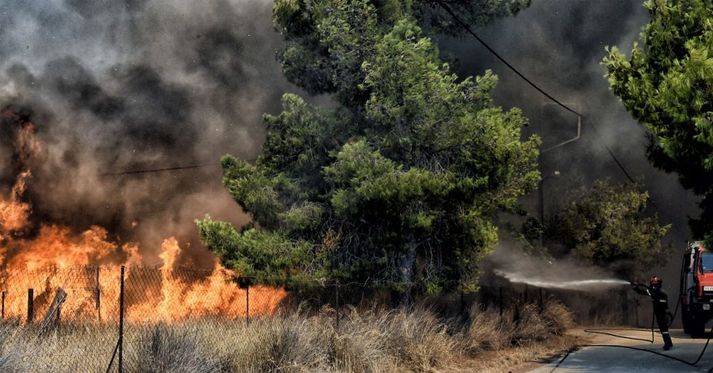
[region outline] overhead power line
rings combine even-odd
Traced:
[[[485,48],[512,71],[532,87],[564,109],[578,116],[580,121],[583,116],[582,114],[566,105],[560,101],[529,79],[503,57],[499,54],[474,32],[467,23],[459,18],[448,5],[438,0],[437,4],[447,12],[447,13]],[[201,168],[215,165],[213,164],[201,164],[197,165],[181,166],[152,169],[123,171],[123,172],[102,174],[101,176],[116,176],[138,174],[153,173],[182,170]],[[635,183],[635,181],[624,165],[616,156],[611,148],[602,140],[601,143],[620,170],[630,182]],[[597,137],[602,138],[595,126],[592,126]],[[658,209],[652,199],[651,204]]]
[[[155,173],[168,171],[172,171],[194,169],[208,167],[212,166],[216,166],[217,164],[210,163],[208,164],[203,164],[183,166],[168,167],[162,168],[150,169],[132,170],[114,173],[108,173],[102,174],[99,176],[116,176],[138,174],[151,173]]]
[[[517,75],[531,86],[564,109],[580,117],[584,116],[555,98],[528,78],[499,54],[474,32],[466,22],[460,19],[450,7],[441,1],[437,1],[438,5],[448,13],[453,19],[457,23],[468,33],[472,36],[485,48]],[[621,171],[630,182],[634,183],[636,182],[624,165],[616,156],[613,151],[604,141],[600,141],[602,145]],[[602,140],[602,137],[595,126],[592,126],[597,137]],[[656,207],[652,199],[651,203]]]
[[[583,115],[569,107],[558,100],[529,79],[492,48],[473,31],[467,23],[459,18],[452,10],[449,6],[441,1],[436,2],[460,25],[484,47],[516,74],[531,86],[551,100],[553,101],[563,108],[579,116]]]

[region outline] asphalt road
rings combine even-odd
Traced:
[[[570,354],[554,371],[556,373],[593,372],[707,372],[713,367],[713,340],[698,364],[694,367],[649,352],[633,350],[625,348],[603,347],[584,347],[577,351]],[[696,360],[705,344],[708,337],[701,339],[692,339],[679,330],[671,330],[674,346],[670,351],[663,351],[661,336],[657,333],[654,343],[643,342],[601,335],[579,332],[588,339],[590,344],[614,344],[644,349],[658,352],[687,361],[692,362]],[[650,331],[620,330],[609,332],[617,334],[646,339],[651,339]],[[535,373],[551,373],[560,359],[559,358],[552,362],[529,371]]]

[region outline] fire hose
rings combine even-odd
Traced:
[[[651,339],[646,339],[635,337],[625,336],[608,332],[609,331],[625,331],[629,330],[638,331],[644,330],[646,329],[634,328],[611,328],[589,329],[584,329],[584,332],[595,334],[599,334],[611,336],[619,338],[641,341],[652,343],[654,343],[655,339],[655,333],[654,324],[655,316],[652,309],[651,325],[650,327],[651,335]],[[679,307],[681,303],[681,298],[679,297],[673,313],[668,312],[668,327],[670,328],[673,323],[678,311]]]
[[[702,358],[713,336],[713,325],[710,331],[709,336],[697,358],[691,362],[669,355],[660,352],[647,349],[623,345],[607,344],[587,344],[579,345],[572,349],[568,350],[565,354],[557,363],[549,373],[553,373],[569,356],[573,352],[582,347],[598,347],[619,348],[645,352],[653,354],[679,362],[688,366],[695,367]],[[639,331],[643,329],[628,328],[612,329],[585,329],[584,332],[595,334],[602,334],[620,338],[654,343],[655,338],[654,325],[654,315],[652,311],[651,336],[651,340],[640,338],[620,335],[606,332],[616,330],[635,330]],[[678,310],[681,303],[680,295],[673,314],[669,313],[670,319],[668,326],[670,327]],[[713,373],[713,366],[707,372]]]

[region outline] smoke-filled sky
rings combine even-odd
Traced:
[[[227,152],[249,159],[258,153],[264,136],[263,113],[279,111],[279,97],[286,91],[300,92],[283,79],[275,54],[282,42],[270,19],[272,0],[53,0],[37,1],[7,0],[0,2],[0,109],[9,106],[32,115],[44,146],[29,189],[39,218],[84,228],[93,223],[110,227],[125,239],[137,239],[156,248],[165,235],[195,242],[193,219],[208,214],[238,223],[246,219],[221,185],[218,158]],[[617,45],[627,52],[648,17],[639,0],[534,0],[532,6],[514,17],[502,19],[476,31],[513,64],[552,94],[585,113],[581,140],[543,155],[543,173],[550,176],[557,169],[562,175],[545,179],[546,209],[549,213],[565,191],[601,177],[626,180],[601,144],[608,144],[633,174],[644,179],[664,221],[675,223],[670,237],[677,251],[688,236],[687,216],[696,214],[695,198],[681,188],[675,176],[656,171],[645,158],[646,135],[607,88],[600,62],[606,45]],[[501,77],[495,101],[504,107],[520,106],[531,121],[531,132],[544,132],[545,147],[575,135],[577,118],[555,107],[468,37],[441,40],[446,57],[453,58],[460,75],[475,75],[490,67]],[[212,166],[182,171],[121,176],[104,175],[123,171],[200,164]],[[0,144],[0,180],[11,180],[11,159],[8,144]],[[591,128],[598,127],[601,138]]]
[[[681,187],[675,174],[667,174],[652,167],[646,158],[646,132],[626,111],[623,106],[609,90],[601,60],[605,53],[604,47],[616,45],[628,54],[643,25],[648,21],[648,14],[639,0],[534,0],[531,7],[510,18],[501,19],[477,30],[478,34],[511,63],[552,95],[583,113],[582,139],[546,153],[541,157],[545,196],[545,211],[552,214],[556,205],[563,202],[568,190],[585,185],[598,178],[607,178],[615,182],[627,182],[626,178],[605,149],[604,144],[608,145],[635,179],[643,179],[657,208],[650,209],[658,213],[663,223],[674,223],[667,240],[673,245],[671,260],[663,273],[669,281],[665,282],[671,290],[675,289],[680,267],[680,255],[689,236],[687,217],[698,215],[695,196]],[[493,69],[501,79],[495,94],[497,103],[505,107],[519,106],[530,119],[532,132],[542,133],[545,148],[576,136],[576,116],[556,106],[500,63],[471,37],[441,40],[445,55],[453,58],[460,75],[475,75],[487,68]],[[529,202],[535,213],[538,203],[535,192]],[[555,170],[560,172],[560,176],[553,176]]]
[[[194,219],[208,213],[215,217],[241,223],[245,218],[222,186],[218,159],[226,152],[250,159],[258,153],[264,134],[262,113],[279,111],[279,97],[286,91],[297,91],[284,80],[274,52],[280,48],[281,38],[272,28],[270,0],[217,0],[208,2],[187,0],[57,0],[37,1],[7,0],[0,2],[0,106],[31,114],[44,148],[34,167],[30,191],[36,217],[84,228],[92,224],[101,224],[124,236],[119,239],[137,239],[156,247],[166,235],[176,235],[195,242]],[[208,167],[183,171],[121,176],[104,175],[123,171],[210,163]],[[11,151],[7,143],[0,145],[0,180],[12,180]]]

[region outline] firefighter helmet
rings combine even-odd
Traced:
[[[659,277],[655,275],[653,276],[651,276],[649,282],[651,286],[660,288],[662,285],[662,279]]]

